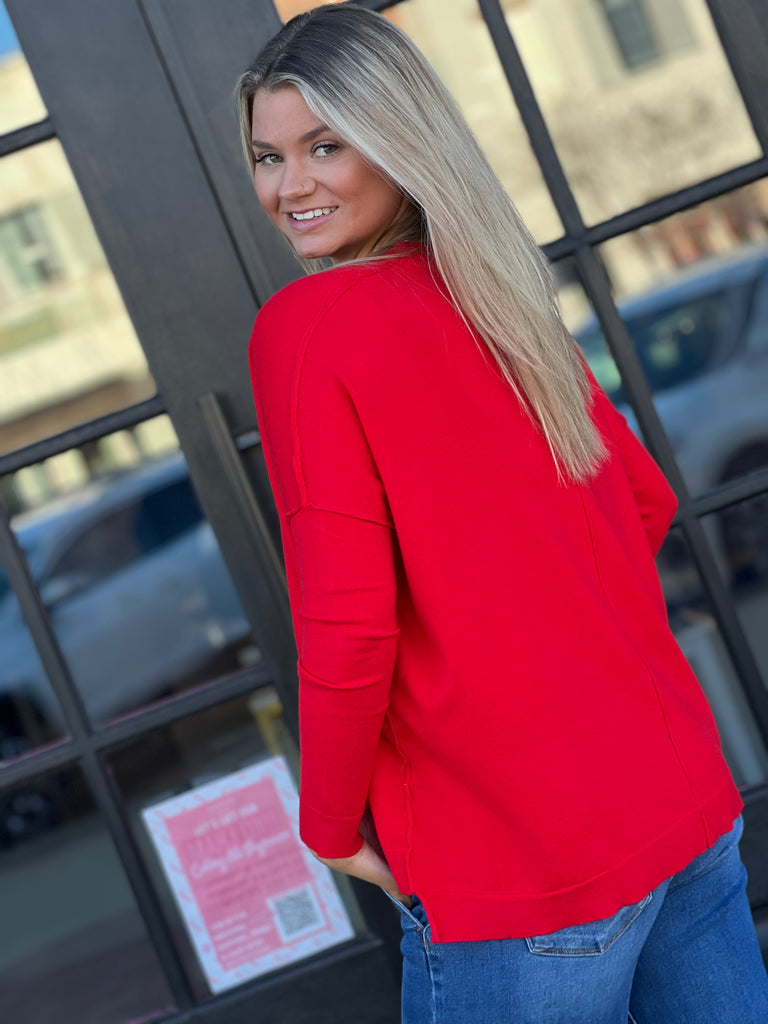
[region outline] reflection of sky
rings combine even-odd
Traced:
[[[0,0],[0,56],[12,51],[16,51],[20,49],[19,43],[14,31],[2,0]]]

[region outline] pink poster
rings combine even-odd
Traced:
[[[298,796],[284,759],[278,756],[145,809],[142,813],[212,991],[219,992],[352,937],[354,933],[330,872],[303,847],[298,834]]]

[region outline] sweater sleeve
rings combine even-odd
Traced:
[[[398,637],[395,609],[395,581],[392,531],[382,525],[333,512],[302,508],[291,519],[290,532],[297,560],[300,595],[299,701],[301,754],[300,824],[303,841],[318,854],[328,857],[351,856],[362,846],[358,830],[365,807],[383,720],[387,710]]]
[[[285,316],[272,299],[258,319],[251,344],[251,363],[259,424],[269,473],[280,517],[298,659],[301,764],[300,821],[302,839],[316,853],[329,859],[356,854],[362,843],[358,830],[363,815],[389,695],[398,640],[393,528],[385,493],[357,408],[343,378],[344,351],[337,318],[332,326],[318,318],[296,332],[301,313]]]
[[[617,449],[619,457],[631,486],[654,557],[659,551],[665,538],[677,508],[677,500],[674,492],[657,464],[629,427],[625,417],[617,411],[606,395],[595,383],[596,397],[608,426],[610,435]]]

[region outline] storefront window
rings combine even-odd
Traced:
[[[695,494],[706,492],[768,464],[768,403],[765,399],[768,359],[768,188],[761,182],[602,245],[599,251],[614,287],[618,307],[653,394],[656,409],[667,432],[688,488]],[[595,318],[586,318],[572,328],[601,384],[635,426],[625,400],[621,380]]]
[[[151,397],[156,390],[144,356],[58,140],[52,140],[6,156],[0,163],[0,455]]]
[[[77,687],[92,721],[99,723],[183,689],[257,663],[261,657],[224,564],[214,534],[201,509],[168,421],[164,417],[144,423],[140,429],[106,437],[86,450],[71,451],[65,467],[33,466],[15,475],[6,489],[17,504],[36,499],[35,507],[20,511],[11,522],[30,566]],[[9,623],[6,650],[16,652],[5,660],[11,697],[22,684],[48,694],[39,663],[19,639],[16,621]],[[55,730],[63,728],[59,707],[50,699],[40,711]]]
[[[762,153],[704,0],[532,0],[511,5],[507,18],[570,184],[586,221],[592,224],[760,157]],[[440,0],[417,0],[417,4],[431,4],[434,21],[440,21]]]

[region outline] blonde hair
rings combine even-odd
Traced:
[[[561,477],[580,483],[595,473],[607,451],[589,415],[590,387],[580,351],[562,321],[550,268],[486,159],[450,94],[419,50],[404,33],[386,19],[363,8],[342,4],[325,6],[294,18],[270,41],[237,83],[243,147],[252,173],[255,165],[251,141],[252,98],[261,89],[296,88],[314,114],[360,153],[412,201],[405,214],[372,256],[396,241],[418,239],[429,249],[433,264],[461,315],[487,346],[526,412],[540,425]]]

